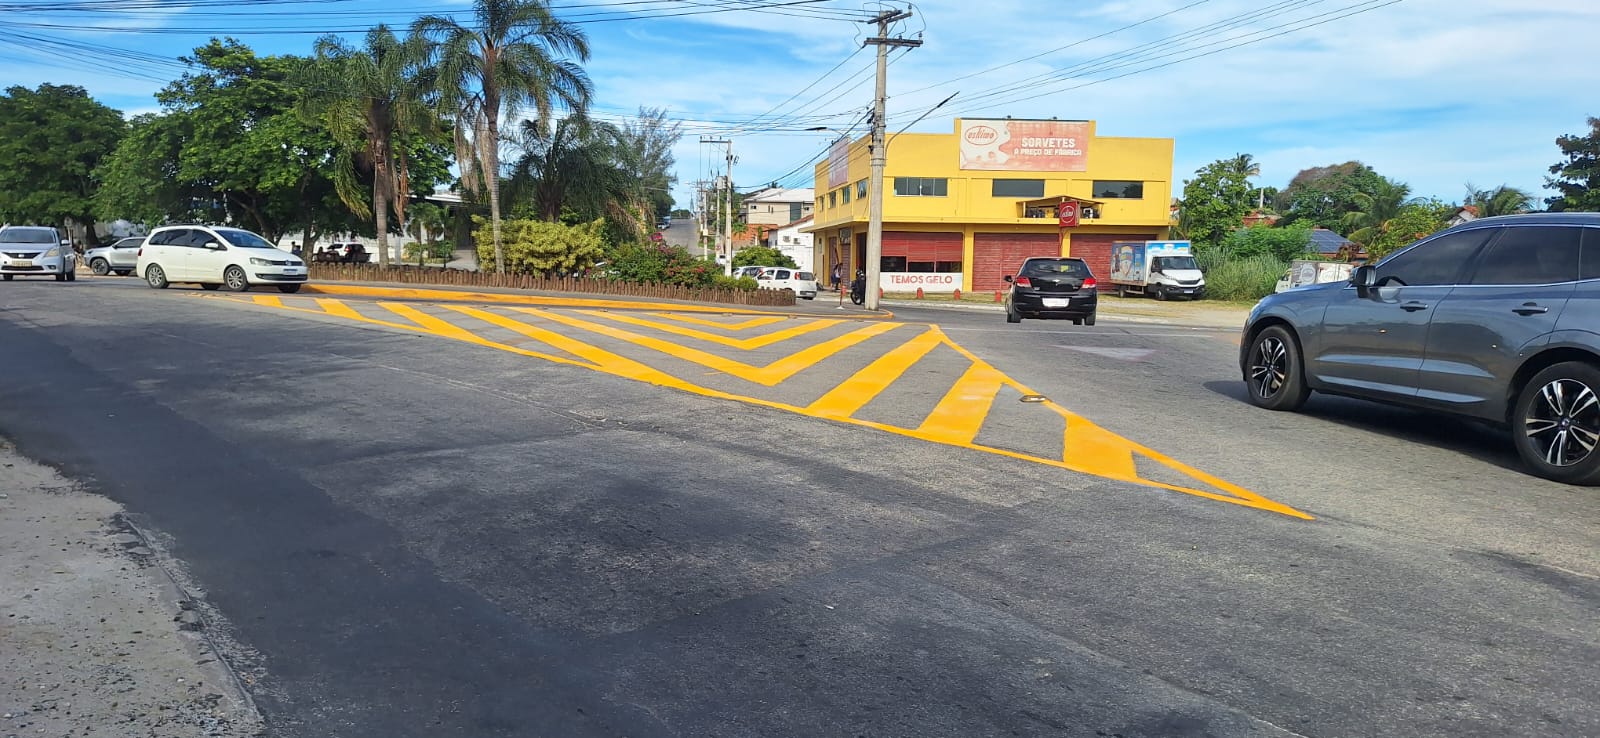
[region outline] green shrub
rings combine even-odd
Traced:
[[[544,221],[519,219],[501,221],[501,239],[507,272],[549,275],[585,270],[593,266],[604,253],[601,235],[605,226],[603,219],[576,226]],[[494,264],[494,245],[491,227],[487,218],[473,216],[477,228],[474,233],[481,264]]]
[[[1241,256],[1224,249],[1204,251],[1196,258],[1205,274],[1207,298],[1234,301],[1254,301],[1273,293],[1279,280],[1288,269],[1288,261],[1271,255],[1261,254]]]
[[[1306,254],[1311,248],[1310,234],[1312,227],[1308,221],[1282,227],[1261,225],[1237,229],[1227,234],[1218,250],[1241,258],[1262,255],[1267,255],[1283,260],[1298,258]]]
[[[608,268],[615,279],[636,283],[679,284],[690,286],[710,286],[713,278],[721,273],[721,267],[713,262],[695,258],[683,247],[654,243],[623,243],[611,249]]]
[[[768,266],[794,268],[799,267],[792,258],[777,249],[763,246],[753,246],[741,249],[734,254],[733,263],[734,268],[746,266]]]
[[[711,286],[718,288],[745,291],[752,291],[759,288],[759,284],[754,278],[746,276],[733,277],[717,273],[713,278]]]

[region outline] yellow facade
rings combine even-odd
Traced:
[[[1073,123],[1087,127],[1088,138],[1082,154],[1084,171],[982,171],[962,168],[961,121],[957,119],[952,134],[905,133],[890,138],[885,176],[884,229],[905,239],[907,234],[943,234],[946,239],[961,235],[961,290],[972,292],[976,267],[987,265],[976,281],[980,288],[992,287],[999,274],[992,274],[994,259],[974,261],[986,247],[1012,233],[1043,248],[1049,234],[1056,254],[1074,256],[1073,239],[1078,238],[1087,254],[1094,254],[1113,237],[1117,240],[1163,238],[1169,224],[1174,142],[1168,138],[1098,137],[1093,121]],[[814,223],[805,230],[817,234],[817,274],[825,280],[835,262],[844,262],[848,275],[862,266],[868,211],[869,139],[864,137],[849,143],[847,184],[829,188],[830,162],[826,157],[815,169],[816,206]],[[1079,199],[1094,215],[1072,228],[1060,228],[1052,208],[1038,207],[1029,212],[1026,202],[1060,197]],[[906,179],[901,186],[914,191],[921,180],[943,180],[942,195],[897,194],[896,178]],[[1107,191],[1133,192],[1120,184],[1142,183],[1140,197],[1104,197]],[[1042,179],[1042,190],[1019,195],[998,193],[1001,186],[1037,187]],[[1103,276],[1108,266],[1091,262],[1091,268]],[[995,180],[1025,180],[995,185]]]

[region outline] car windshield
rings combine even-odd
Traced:
[[[1091,275],[1085,263],[1077,259],[1032,259],[1025,263],[1022,272],[1022,276],[1031,277],[1056,277],[1063,276],[1075,278],[1086,278]]]
[[[1172,256],[1168,257],[1158,257],[1156,260],[1156,265],[1164,269],[1187,270],[1195,270],[1199,269],[1196,261],[1193,256]]]
[[[52,230],[40,228],[9,228],[0,231],[0,242],[23,244],[54,245],[57,241],[56,235]]]
[[[216,232],[234,246],[246,248],[276,248],[273,244],[252,232],[234,229],[217,229]]]

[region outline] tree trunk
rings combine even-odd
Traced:
[[[373,184],[373,202],[375,218],[377,245],[380,267],[389,267],[388,221],[389,207],[392,198],[393,176],[388,148],[389,141],[378,127],[385,124],[383,116],[375,116],[371,124],[374,132],[369,138],[369,148],[372,152],[374,169]]]
[[[490,203],[492,236],[494,246],[495,268],[496,273],[505,273],[505,264],[501,233],[501,206],[499,192],[498,163],[498,128],[496,111],[490,111],[488,123],[488,140],[484,158],[488,166],[485,175],[487,179]]]

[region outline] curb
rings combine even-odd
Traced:
[[[758,315],[780,315],[792,317],[829,317],[829,313],[785,309],[779,306],[747,306],[718,304],[620,299],[616,296],[589,297],[471,291],[432,287],[401,287],[333,282],[319,282],[305,285],[298,294],[323,295],[333,297],[363,297],[433,301],[448,301],[524,305],[548,307],[576,307],[602,309]],[[865,320],[885,320],[894,318],[893,313],[885,310],[878,313],[857,314],[846,317]]]

